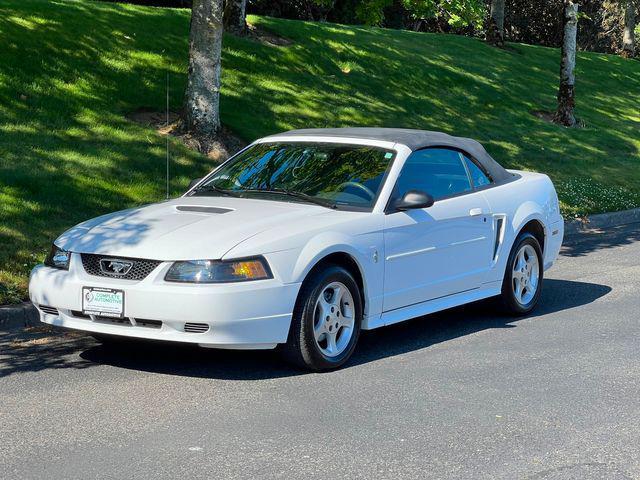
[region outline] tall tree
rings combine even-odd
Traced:
[[[183,120],[185,128],[198,136],[213,138],[217,136],[221,127],[219,108],[219,99],[221,64],[221,53],[223,26],[223,9],[222,0],[193,0],[189,42],[189,64],[187,85],[185,95]]]
[[[636,46],[635,31],[636,25],[637,5],[635,0],[627,0],[624,4],[624,30],[623,37],[622,56],[629,58],[635,57],[636,53]]]
[[[504,47],[504,28],[505,6],[505,0],[492,0],[491,3],[490,15],[488,19],[488,24],[486,30],[486,41],[490,44],[500,47]]]
[[[230,33],[241,36],[247,34],[246,11],[246,0],[225,0],[223,20],[224,26],[224,30]]]
[[[578,4],[571,0],[564,0],[562,6],[563,12],[563,35],[561,51],[560,84],[557,97],[558,101],[558,107],[554,117],[554,122],[570,127],[575,125],[576,121],[574,113],[575,101],[575,78],[576,52],[577,48],[576,41],[577,37],[578,15]]]

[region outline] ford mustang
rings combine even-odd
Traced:
[[[361,332],[490,297],[498,297],[498,304],[509,314],[522,315],[531,311],[539,300],[544,272],[556,261],[565,231],[552,181],[544,174],[504,169],[474,140],[421,130],[371,128],[295,130],[259,139],[193,184],[180,198],[101,216],[73,227],[56,239],[44,263],[35,267],[30,278],[30,296],[45,323],[89,332],[104,342],[126,337],[194,343],[204,347],[239,349],[280,349],[291,362],[311,370],[326,370],[342,366],[353,353]]]

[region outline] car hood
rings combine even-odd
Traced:
[[[329,212],[326,208],[309,204],[227,197],[183,197],[177,199],[105,215],[82,223],[64,233],[55,242],[59,247],[76,253],[92,253],[127,257],[163,260],[220,259],[235,246],[253,236],[272,228],[284,228],[296,221]]]

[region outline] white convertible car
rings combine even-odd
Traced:
[[[477,141],[434,132],[401,129],[351,128],[297,130],[259,139],[193,185],[181,198],[94,218],[67,231],[56,240],[46,261],[32,270],[29,294],[45,323],[90,332],[102,340],[127,337],[195,343],[207,348],[270,349],[280,346],[288,360],[316,371],[337,368],[351,357],[362,329],[372,329],[497,295],[502,306],[511,314],[526,314],[538,303],[544,273],[558,256],[564,229],[556,193],[550,179],[544,174],[506,170],[494,161]]]

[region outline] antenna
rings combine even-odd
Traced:
[[[169,167],[170,167],[169,144],[169,72],[167,72],[166,81],[166,199],[168,200],[170,197],[170,172]]]

